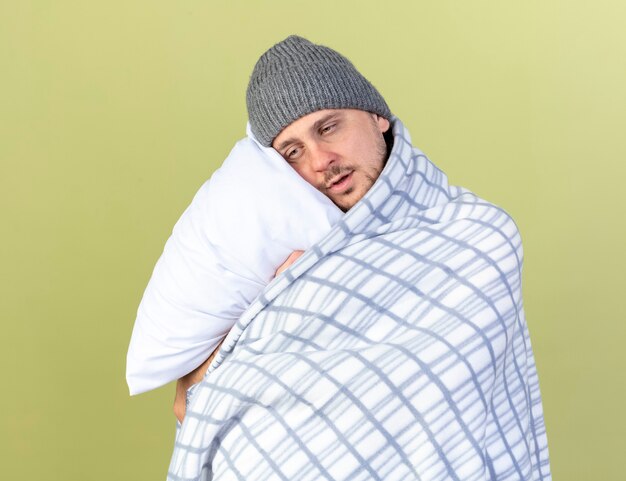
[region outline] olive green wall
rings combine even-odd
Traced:
[[[626,4],[622,1],[433,1],[379,2],[300,1],[248,2],[110,0],[105,2],[0,0],[0,204],[1,208],[0,299],[3,343],[0,448],[3,480],[61,480],[164,479],[173,444],[172,385],[132,399],[128,396],[124,378],[125,356],[136,308],[155,262],[174,223],[199,186],[226,156],[235,141],[245,135],[245,85],[257,57],[269,46],[294,32],[343,52],[375,84],[411,132],[414,142],[457,183],[505,208],[518,221],[525,247],[524,298],[541,382],[554,478],[568,481],[624,479],[626,421],[624,406],[626,355],[619,349],[626,339],[624,297],[626,262],[624,181],[626,106]]]

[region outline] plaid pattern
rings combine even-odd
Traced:
[[[233,328],[202,383],[194,389],[184,423],[178,430],[168,480],[466,480],[551,480],[539,385],[521,298],[522,243],[517,229],[509,214],[462,188],[448,185],[446,176],[413,145],[400,119],[393,118],[394,148],[382,174],[364,198],[344,216],[332,231],[264,290]]]

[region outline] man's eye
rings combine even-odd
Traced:
[[[296,158],[299,154],[300,150],[299,148],[294,148],[287,151],[286,155],[288,159],[292,159]]]
[[[325,134],[329,132],[333,129],[334,129],[335,125],[336,124],[329,124],[331,125],[327,125],[322,128],[321,131],[322,134]]]

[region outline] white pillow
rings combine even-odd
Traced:
[[[254,137],[248,124],[247,137],[237,142],[223,164],[201,187],[176,224],[155,267],[138,309],[127,356],[127,381],[131,395],[151,390],[183,376],[204,362],[251,302],[272,279],[276,270],[294,250],[306,250],[325,235],[343,214],[329,199],[300,177],[275,149],[263,147]]]

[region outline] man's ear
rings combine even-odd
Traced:
[[[376,114],[374,114],[376,118],[376,122],[382,134],[388,131],[390,127],[390,121],[384,117],[380,115]]]

